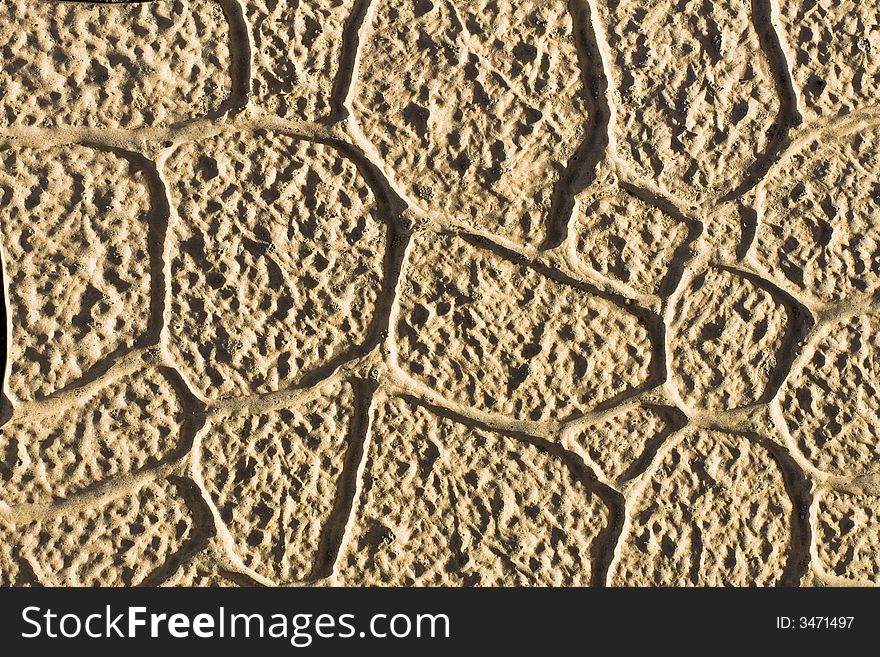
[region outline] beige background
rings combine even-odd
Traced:
[[[0,230],[8,338],[0,451],[0,582],[5,585],[847,585],[880,583],[880,312],[876,300],[880,271],[880,9],[874,1],[462,0],[186,0],[107,4],[11,0],[0,5]]]

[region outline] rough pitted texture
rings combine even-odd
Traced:
[[[148,327],[150,300],[149,216],[152,204],[146,175],[120,156],[82,146],[67,146],[44,149],[12,149],[0,152],[0,224],[11,326],[8,389],[21,400],[44,397],[70,384],[113,355],[138,343]]]
[[[880,30],[875,2],[816,0],[115,0],[9,0],[0,5],[0,249],[5,316],[0,426],[0,583],[200,586],[382,584],[880,584],[876,490],[880,468],[880,153]]]
[[[767,450],[743,436],[701,430],[692,434],[670,449],[658,462],[628,512],[630,520],[611,578],[612,584],[644,586],[737,586],[778,584],[785,568],[788,547],[791,540],[790,519],[792,504],[787,496],[781,472]]]
[[[749,3],[738,1],[720,3],[688,0],[678,3],[667,0],[649,3],[599,0],[600,14],[610,48],[610,72],[614,84],[610,96],[617,110],[617,125],[613,127],[618,153],[637,175],[654,180],[664,189],[689,201],[720,197],[739,182],[766,145],[779,108],[772,73],[765,58],[749,10]]]
[[[342,47],[342,32],[355,0],[243,0],[244,11],[253,34],[253,89],[256,100],[268,110],[279,115],[317,121],[330,113],[330,97],[335,77],[338,73]]]
[[[318,400],[284,410],[226,420],[209,428],[202,442],[201,464],[206,490],[218,508],[221,518],[235,539],[235,548],[245,565],[281,585],[306,578],[315,566],[321,535],[333,508],[352,428],[353,393],[350,385],[335,385],[325,390]]]
[[[877,218],[880,207],[880,127],[863,127],[837,135],[831,132],[809,140],[772,170],[761,187],[764,197],[756,237],[756,257],[764,265],[803,294],[825,301],[833,301],[876,289],[880,280],[880,223]]]
[[[410,375],[456,402],[487,411],[535,421],[562,419],[582,412],[645,383],[649,379],[652,344],[643,321],[610,302],[579,289],[558,282],[488,251],[478,249],[457,236],[431,236],[416,239],[408,265],[407,288],[401,292],[397,336],[400,363]]]
[[[608,511],[599,499],[585,488],[562,461],[531,445],[433,416],[427,411],[396,398],[382,403],[376,411],[362,494],[347,551],[340,556],[339,576],[342,583],[412,585],[588,585],[591,580],[591,553],[594,542],[608,525]]]
[[[789,431],[806,457],[819,469],[834,474],[856,476],[880,472],[880,440],[877,435],[880,419],[880,316],[855,316],[830,327],[811,349],[811,354],[787,383],[781,401]]]
[[[765,289],[747,279],[724,270],[712,269],[697,276],[673,309],[669,340],[674,384],[685,403],[694,407],[711,410],[725,410],[745,406],[761,400],[776,364],[776,356],[783,346],[788,324],[786,309]]]
[[[609,480],[624,480],[639,474],[638,470],[639,462],[643,460],[651,446],[656,445],[668,436],[674,427],[671,420],[663,411],[645,406],[633,406],[615,414],[580,431],[571,439],[569,447],[574,451],[585,456],[597,466]]]
[[[854,0],[786,0],[779,3],[780,25],[788,47],[794,83],[800,92],[802,109],[809,119],[818,116],[832,117],[868,107],[877,107],[876,89],[880,83],[880,24],[877,19],[877,3]]]
[[[27,567],[23,568],[18,555],[18,547],[19,539],[15,532],[0,525],[0,586],[6,587],[15,586],[24,586],[28,584],[26,580]]]
[[[376,215],[372,193],[353,164],[331,148],[282,135],[259,131],[224,135],[185,145],[173,154],[165,168],[177,214],[171,228],[171,347],[180,367],[204,395],[215,398],[271,391],[289,387],[304,374],[330,362],[335,356],[365,340],[383,276],[385,226]]]
[[[143,486],[107,503],[68,512],[24,527],[20,530],[21,556],[28,560],[41,584],[51,586],[133,586],[141,583],[158,568],[172,565],[189,540],[193,525],[189,511],[175,487],[167,482],[155,482]]]
[[[577,254],[584,265],[601,274],[629,285],[639,293],[656,293],[669,273],[673,257],[690,232],[687,225],[674,219],[659,209],[610,183],[606,183],[580,197],[576,210],[576,222],[574,226]]]
[[[219,3],[212,0],[186,0],[107,4],[21,0],[5,0],[0,7],[0,58],[5,64],[0,70],[0,125],[134,127],[166,124],[203,115],[222,106],[231,87],[228,25]]]
[[[515,241],[536,244],[543,240],[553,190],[583,137],[587,114],[575,37],[566,1],[558,0],[529,0],[503,4],[491,0],[401,3],[394,0],[377,1],[371,31],[364,45],[353,106],[361,128],[380,156],[387,171],[424,210],[500,234]]]
[[[166,587],[233,587],[238,585],[232,580],[223,576],[220,572],[217,564],[208,551],[204,551],[195,555],[183,564],[165,580],[160,585]]]
[[[114,477],[131,473],[156,464],[175,450],[179,442],[182,411],[172,384],[166,376],[154,370],[128,376],[101,389],[88,397],[82,396],[69,408],[52,417],[3,426],[0,430],[0,454],[5,454],[4,476],[0,477],[0,501],[12,506],[65,498],[95,484],[107,482]]]
[[[876,557],[880,551],[880,498],[866,494],[857,495],[834,491],[826,491],[818,499],[817,514],[816,550],[820,566],[826,574],[843,578],[863,585],[880,584],[880,560]]]

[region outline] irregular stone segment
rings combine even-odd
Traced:
[[[677,249],[689,235],[688,226],[610,182],[605,181],[578,198],[574,228],[577,253],[582,263],[598,273],[629,285],[639,293],[656,294],[667,276]]]
[[[877,19],[877,4],[848,0],[788,0],[779,3],[779,23],[788,47],[793,80],[800,93],[802,110],[808,120],[821,116],[832,117],[877,105],[876,89],[880,83],[880,23]]]
[[[244,0],[243,7],[253,38],[252,86],[255,100],[277,115],[315,121],[329,115],[332,88],[339,69],[345,24],[354,5],[354,0]]]
[[[170,230],[171,274],[170,334],[172,351],[179,366],[204,396],[218,398],[281,390],[366,338],[383,279],[385,225],[377,218],[374,197],[354,165],[329,147],[263,131],[225,135],[183,145],[169,158],[165,169],[176,211]]]
[[[79,379],[97,365],[106,362],[115,354],[135,346],[145,335],[149,322],[151,285],[149,248],[150,190],[145,174],[119,155],[76,145],[43,149],[13,148],[0,152],[0,220],[11,329],[8,388],[20,400],[45,397]]]
[[[0,429],[0,453],[6,453],[8,475],[0,478],[0,501],[10,505],[44,502],[64,498],[94,484],[107,482],[114,477],[129,474],[158,463],[173,452],[179,443],[183,412],[172,383],[155,369],[124,377],[53,417],[7,424]]]
[[[613,128],[618,155],[640,176],[653,180],[665,191],[693,203],[718,198],[738,184],[758,155],[763,152],[780,106],[770,68],[764,56],[750,13],[751,5],[745,2],[716,3],[692,0],[677,3],[669,0],[648,3],[601,0],[598,13],[607,37],[611,78],[611,102],[616,108],[617,121]]]
[[[553,190],[582,139],[587,118],[587,101],[583,93],[574,28],[564,0],[530,0],[501,4],[490,0],[401,3],[394,0],[379,0],[373,12],[372,32],[363,43],[353,108],[363,132],[377,150],[388,172],[425,211],[484,229],[518,242],[536,244],[544,239]]]
[[[164,480],[145,485],[105,504],[71,511],[44,521],[35,522],[19,530],[22,557],[30,563],[41,584],[49,586],[136,586],[159,567],[173,564],[192,536],[194,527],[190,512],[174,486]]]
[[[458,236],[425,234],[415,239],[408,264],[407,284],[401,294],[396,334],[400,364],[410,375],[455,402],[486,411],[534,421],[560,420],[583,412],[644,383],[649,379],[652,345],[643,321],[609,302],[542,275],[527,266],[511,262],[488,250],[480,250]]]
[[[669,332],[672,380],[685,403],[697,408],[709,410],[727,410],[752,404],[761,400],[775,368],[777,355],[783,347],[788,325],[788,311],[768,291],[749,280],[724,270],[710,269],[696,277],[676,304]]]
[[[351,435],[354,399],[350,384],[336,384],[323,391],[318,400],[289,409],[251,416],[227,419],[211,427],[203,437],[200,460],[205,487],[235,541],[235,549],[248,567],[279,584],[288,584],[309,577],[316,562],[321,536],[333,509]]]
[[[880,281],[880,223],[876,220],[880,207],[880,127],[859,126],[856,131],[819,133],[784,159],[769,174],[759,189],[762,200],[754,250],[756,259],[772,273],[784,279],[800,293],[831,303],[849,296],[875,291]]]
[[[585,456],[600,468],[608,479],[620,481],[636,474],[630,471],[645,454],[652,444],[657,443],[670,434],[674,427],[671,419],[665,413],[650,407],[637,405],[623,410],[578,432],[571,441],[570,448],[577,453]]]
[[[349,585],[588,585],[591,581],[591,556],[597,538],[609,525],[608,510],[596,496],[590,493],[562,462],[530,444],[433,416],[425,410],[395,398],[377,407],[363,487],[350,538],[338,562],[339,582]]]
[[[831,326],[812,348],[810,357],[805,359],[800,369],[791,375],[782,394],[781,407],[790,433],[805,456],[820,470],[837,475],[856,476],[880,472],[880,349],[880,317],[874,315],[856,316]]]
[[[180,0],[173,2],[135,2],[111,3],[8,0],[0,4],[0,54],[5,65],[0,69],[0,125],[119,127],[161,126],[206,114],[221,107],[231,90],[229,28],[219,3],[212,0]]]
[[[651,472],[645,486],[628,511],[631,524],[624,536],[618,558],[611,574],[611,582],[616,585],[635,586],[761,586],[778,584],[782,576],[791,540],[790,520],[792,505],[786,493],[783,477],[774,459],[764,448],[742,436],[702,430],[689,435],[664,455]]]
[[[815,540],[818,560],[825,573],[863,584],[880,584],[880,562],[877,557],[880,552],[880,498],[866,494],[857,495],[836,491],[827,491],[820,497],[817,508]]]

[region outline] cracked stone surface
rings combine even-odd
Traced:
[[[612,480],[625,481],[643,459],[650,455],[652,447],[662,442],[674,430],[674,423],[668,412],[661,409],[644,406],[634,406],[622,410],[577,432],[569,441],[567,447],[580,454],[596,465],[605,476]]]
[[[776,355],[783,347],[788,321],[786,309],[768,290],[743,277],[724,270],[714,269],[698,275],[675,306],[670,331],[670,353],[673,365],[673,381],[684,402],[692,407],[719,410],[733,409],[757,402],[762,398],[776,364]]]
[[[689,0],[680,3],[664,0],[650,4],[601,0],[599,16],[607,34],[610,73],[616,86],[610,96],[617,108],[617,122],[613,128],[618,154],[634,172],[689,202],[719,197],[736,185],[764,148],[779,108],[771,71],[761,46],[746,2],[705,3],[700,0]]]
[[[780,26],[790,53],[792,76],[800,92],[803,112],[811,117],[832,117],[877,105],[875,90],[880,80],[880,25],[875,4],[850,0],[788,0],[779,3]]]
[[[374,421],[375,431],[355,525],[347,552],[340,559],[342,581],[360,584],[431,585],[585,585],[590,584],[592,543],[608,525],[608,512],[599,498],[585,486],[560,459],[538,448],[495,433],[472,429],[399,399],[391,399],[379,405]]]
[[[866,494],[855,495],[837,491],[827,491],[819,497],[816,513],[818,529],[815,540],[820,565],[824,572],[861,585],[880,585],[880,568],[876,556],[880,547],[880,498]]]
[[[318,120],[330,114],[331,93],[334,80],[338,74],[343,42],[343,28],[354,5],[354,0],[245,0],[242,4],[253,35],[253,92],[259,103],[278,115],[307,120]]]
[[[353,164],[331,148],[263,131],[220,136],[184,146],[173,154],[164,169],[178,213],[171,229],[171,346],[180,366],[203,395],[214,398],[271,391],[288,387],[308,372],[321,367],[366,337],[382,280],[385,226],[377,215],[373,195]]]
[[[29,565],[39,583],[48,586],[133,586],[143,583],[158,568],[173,565],[178,553],[184,548],[192,532],[193,522],[188,508],[174,485],[167,482],[153,482],[134,489],[127,495],[102,504],[98,498],[93,505],[20,527],[13,541],[19,552],[19,558]]]
[[[360,127],[377,152],[386,171],[423,210],[494,232],[517,242],[536,244],[543,240],[554,187],[583,138],[589,112],[582,85],[574,27],[564,1],[531,0],[516,3],[483,1],[418,2],[405,6],[392,0],[377,0],[371,32],[361,54],[361,69],[353,105]]]
[[[229,28],[220,4],[213,0],[179,0],[175,2],[142,2],[134,3],[32,2],[28,0],[9,0],[0,6],[0,50],[4,64],[0,71],[0,125],[119,127],[131,128],[147,125],[164,125],[217,111],[228,98],[231,86]]]
[[[574,231],[577,255],[583,265],[600,274],[629,285],[639,293],[656,294],[670,271],[677,251],[689,235],[688,226],[606,179],[578,199]]]
[[[506,260],[487,250],[480,250],[459,237],[434,237],[417,240],[410,257],[406,289],[401,294],[397,331],[399,360],[408,374],[458,403],[488,412],[537,421],[569,417],[645,383],[650,375],[651,341],[642,321],[612,303],[571,286],[562,284],[529,268]]]
[[[880,442],[877,438],[877,428],[880,424],[880,400],[877,395],[880,384],[880,317],[874,314],[869,316],[856,316],[832,325],[809,351],[810,356],[790,379],[781,398],[789,431],[806,457],[818,469],[838,475],[858,476],[880,472]]]
[[[755,241],[755,258],[799,294],[826,302],[832,302],[876,290],[880,281],[880,224],[876,221],[880,207],[880,127],[857,125],[841,132],[820,133],[796,149],[773,170],[762,184],[762,211]]]
[[[62,407],[56,415],[4,426],[0,431],[0,449],[5,456],[2,467],[4,476],[0,480],[0,502],[10,505],[36,503],[62,499],[94,485],[156,465],[180,446],[183,411],[172,382],[165,374],[151,370],[127,376],[87,395],[82,395],[66,408]]]
[[[693,433],[671,448],[655,465],[633,505],[612,578],[612,583],[642,586],[722,586],[769,585],[780,581],[791,534],[789,519],[792,507],[779,467],[766,449],[743,436],[703,430]]]
[[[148,179],[138,167],[117,154],[77,145],[44,149],[11,149],[0,152],[3,164],[0,174],[0,223],[11,330],[8,384],[10,392],[20,400],[46,397],[82,377],[115,354],[137,345],[148,328],[150,307],[149,215],[152,207]]]
[[[458,0],[185,0],[89,2],[9,0],[0,7],[0,275],[5,317],[0,398],[0,585],[293,586],[385,585],[808,586],[878,585],[880,446],[880,234],[880,112],[874,99],[880,62],[876,8],[869,3],[814,1]]]
[[[309,575],[316,564],[323,529],[330,519],[352,431],[353,392],[350,385],[337,385],[326,389],[317,401],[263,414],[227,419],[209,428],[201,440],[200,462],[206,493],[216,506],[221,519],[233,538],[236,552],[247,567],[280,584],[295,582]]]

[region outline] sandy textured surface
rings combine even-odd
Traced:
[[[880,584],[880,203],[880,31],[877,2],[598,0],[170,0],[98,3],[12,0],[0,6],[0,249],[6,318],[0,441],[0,585],[343,585],[842,586]]]

